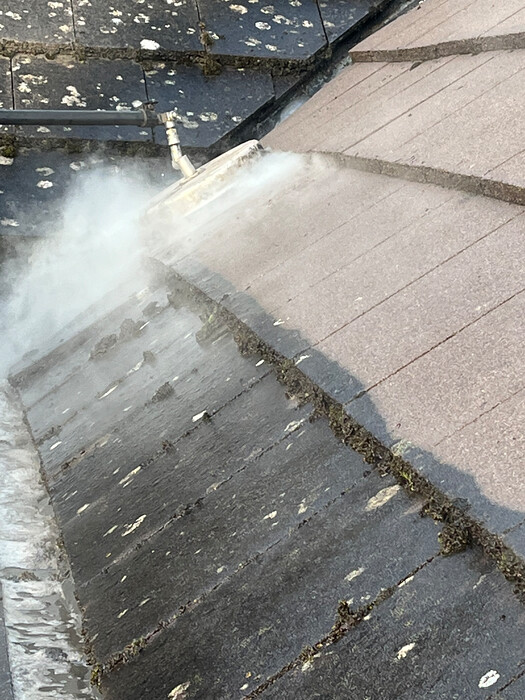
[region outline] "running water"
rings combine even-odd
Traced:
[[[90,686],[90,670],[83,659],[80,631],[81,621],[72,590],[72,583],[61,552],[58,547],[58,533],[45,487],[40,478],[38,455],[23,419],[22,410],[12,389],[5,382],[0,388],[0,584],[2,591],[7,644],[15,700],[43,700],[89,698],[96,697]]]
[[[2,606],[14,700],[73,700],[98,697],[90,682],[91,671],[84,659],[81,634],[82,623],[65,554],[59,547],[59,534],[45,485],[41,479],[39,457],[23,418],[23,409],[6,378],[11,365],[32,350],[39,356],[56,344],[56,334],[92,304],[117,287],[126,287],[126,281],[135,280],[140,252],[139,237],[140,217],[152,191],[134,174],[99,168],[82,175],[57,212],[54,232],[35,248],[28,269],[4,269],[12,292],[0,305],[0,332],[2,339],[0,362],[0,585],[3,599],[0,603],[0,669],[3,665],[2,653],[4,636]]]

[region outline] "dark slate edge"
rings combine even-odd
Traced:
[[[299,363],[297,369],[332,401],[339,405],[342,414],[354,424],[359,432],[357,445],[349,442],[351,447],[364,455],[366,460],[377,466],[392,470],[401,485],[409,491],[420,493],[432,503],[441,503],[465,529],[466,542],[478,543],[504,572],[508,579],[516,582],[525,593],[525,548],[516,545],[516,541],[505,537],[506,533],[525,521],[525,513],[494,504],[479,489],[473,477],[458,470],[455,466],[441,462],[431,453],[412,444],[393,440],[383,418],[358,378],[318,351],[296,330],[284,329],[249,295],[236,289],[220,275],[208,269],[198,261],[187,258],[173,266],[176,273],[243,324],[264,343],[285,358]]]

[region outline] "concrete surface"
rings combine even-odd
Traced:
[[[303,115],[300,109],[265,139],[267,146],[286,150],[334,152],[364,159],[379,159],[397,165],[427,167],[468,178],[475,176],[493,180],[499,172],[498,182],[523,187],[523,182],[518,169],[512,167],[514,160],[520,157],[521,114],[524,108],[521,72],[525,65],[525,50],[443,58],[422,63],[371,64],[365,67],[350,66],[339,79],[340,94],[334,99],[332,93],[320,91],[315,97],[316,111],[311,107]],[[355,69],[364,76],[357,82],[352,74]]]
[[[358,44],[352,49],[352,54],[356,60],[368,60],[372,54],[376,60],[380,52],[388,51],[391,59],[395,51],[426,46],[429,58],[433,56],[433,51],[441,44],[450,44],[448,48],[449,53],[467,52],[470,40],[477,40],[489,37],[515,37],[516,41],[522,41],[525,30],[525,9],[519,0],[500,3],[493,0],[461,0],[457,2],[450,0],[425,0],[416,10],[401,17]],[[471,49],[475,46],[472,41]]]

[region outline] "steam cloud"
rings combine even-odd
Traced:
[[[2,272],[8,276],[11,290],[7,298],[0,302],[0,331],[2,339],[2,350],[0,360],[0,378],[5,377],[10,366],[30,350],[44,351],[55,334],[79,314],[110,291],[132,279],[139,267],[141,254],[140,220],[146,204],[153,194],[153,188],[133,170],[123,171],[100,167],[95,170],[79,174],[57,210],[56,220],[33,250],[28,265],[21,267],[14,264]]]

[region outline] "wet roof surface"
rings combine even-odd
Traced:
[[[262,187],[247,209],[245,201],[207,222],[205,245],[201,239],[158,253],[183,276],[172,288],[158,281],[120,306],[107,300],[97,322],[54,351],[16,379],[40,454],[82,604],[93,663],[105,697],[129,700],[130,688],[141,697],[338,697],[350,692],[361,697],[441,697],[522,699],[523,692],[523,607],[524,553],[523,460],[523,177],[518,130],[523,106],[517,86],[524,59],[519,31],[485,45],[477,35],[493,35],[494,23],[481,0],[465,4],[460,11],[477,33],[471,39],[444,22],[441,33],[428,25],[428,43],[408,39],[413,18],[453,13],[450,4],[427,0],[423,9],[384,28],[380,45],[357,46],[357,60],[265,139],[273,149],[333,152],[334,158],[299,158],[295,169],[277,156],[265,156],[290,176],[275,192]],[[66,172],[71,179],[87,164],[78,154],[27,152],[2,162],[9,211],[3,229],[23,233],[20,200],[31,196],[51,213]],[[206,139],[222,132],[223,117],[206,114]],[[173,63],[148,77],[169,88]],[[244,322],[227,330],[213,320],[216,315]],[[514,27],[505,9],[497,26]],[[251,91],[270,85],[260,73]]]
[[[523,655],[514,640],[523,633],[525,617],[507,582],[477,550],[443,559],[438,540],[439,527],[429,518],[421,518],[422,498],[407,495],[392,477],[371,469],[362,457],[335,438],[325,418],[317,418],[277,381],[273,368],[258,355],[242,356],[226,327],[202,323],[207,314],[168,289],[152,285],[15,378],[39,452],[72,569],[90,651],[105,698],[129,698],[130,688],[139,697],[167,698],[176,688],[184,688],[184,697],[318,697],[318,693],[367,692],[378,698],[396,687],[396,697],[413,698],[436,691],[474,697],[481,688],[502,688],[518,673]],[[354,673],[356,657],[366,674]]]

